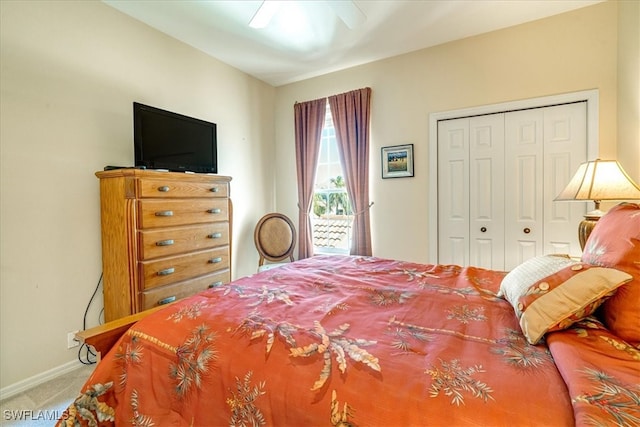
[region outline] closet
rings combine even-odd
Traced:
[[[499,270],[510,270],[526,259],[548,253],[565,253],[576,255],[581,253],[576,229],[586,209],[585,203],[552,201],[569,180],[580,164],[587,160],[587,101],[580,101],[557,105],[448,119],[437,121],[437,211],[438,225],[437,262],[444,264],[470,265]]]

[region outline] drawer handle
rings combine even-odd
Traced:
[[[207,262],[214,264],[214,263],[218,263],[222,262],[222,257],[217,257],[215,258],[209,259],[209,261]]]
[[[207,210],[207,212],[213,214],[217,214],[221,213],[222,210],[219,208],[214,208]]]
[[[206,237],[213,239],[217,239],[222,237],[222,233],[218,232],[217,232],[210,234]]]
[[[168,192],[170,191],[170,187],[168,186],[161,186],[156,189],[160,192]]]
[[[164,240],[158,241],[156,242],[156,246],[169,246],[174,244],[174,240],[170,239],[166,240]]]
[[[523,232],[526,234],[529,234],[531,232],[530,228],[524,228]]]
[[[173,211],[169,210],[167,211],[159,211],[155,212],[155,216],[162,217],[166,217],[173,216]]]
[[[158,301],[157,304],[158,305],[164,305],[175,301],[176,300],[176,296],[171,296],[169,297],[168,297]]]
[[[219,192],[219,188],[217,187],[212,187],[210,190],[210,192],[216,193]]]
[[[219,287],[223,285],[223,283],[222,281],[219,281],[212,283],[207,287],[210,288]]]
[[[157,274],[159,276],[166,276],[174,273],[175,272],[175,268],[171,267],[173,268],[169,268],[162,270],[158,271]]]

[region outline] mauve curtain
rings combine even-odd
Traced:
[[[298,103],[294,105],[295,131],[296,159],[298,188],[299,225],[298,236],[298,259],[308,258],[313,255],[312,228],[309,214],[312,204],[316,171],[322,132],[326,111],[326,98]]]
[[[345,174],[345,180],[348,194],[353,206],[354,218],[351,249],[350,254],[368,256],[372,255],[370,228],[368,169],[369,159],[369,133],[371,88],[365,88],[329,97],[329,101],[340,155]]]

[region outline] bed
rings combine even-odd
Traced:
[[[620,204],[602,218],[589,239],[581,260],[549,255],[527,261],[509,273],[454,265],[431,265],[372,257],[316,256],[236,280],[228,285],[210,289],[147,315],[127,329],[100,362],[73,404],[65,412],[58,425],[329,426],[504,426],[640,425],[640,204]]]

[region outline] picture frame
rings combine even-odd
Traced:
[[[382,147],[381,151],[382,161],[382,179],[393,178],[414,177],[414,172],[413,149],[413,144],[406,144],[400,145]]]

